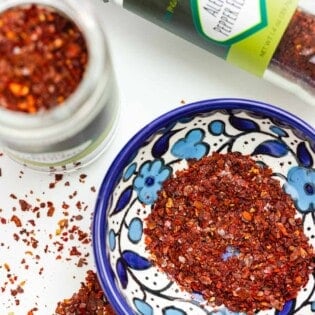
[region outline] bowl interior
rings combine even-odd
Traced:
[[[144,128],[130,140],[117,157],[108,171],[101,188],[95,211],[93,231],[94,251],[97,269],[101,283],[111,303],[118,314],[141,314],[145,315],[156,314],[171,315],[192,314],[237,314],[228,311],[224,306],[220,307],[213,313],[213,308],[205,303],[201,295],[185,292],[165,274],[151,264],[149,259],[150,253],[146,251],[144,241],[144,220],[148,215],[164,180],[172,175],[177,170],[187,166],[187,159],[199,159],[215,151],[223,153],[237,151],[250,156],[259,163],[263,163],[272,168],[274,177],[280,181],[282,186],[293,198],[297,209],[296,215],[303,218],[304,230],[315,248],[315,228],[314,224],[315,204],[315,130],[297,118],[275,107],[266,104],[243,100],[225,100],[207,101],[186,105],[162,116]],[[307,315],[315,312],[314,274],[305,288],[300,291],[296,300],[287,302],[282,313],[278,313],[274,310],[260,311],[259,314],[299,314]]]

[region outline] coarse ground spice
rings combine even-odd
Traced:
[[[32,114],[52,108],[63,103],[76,89],[82,79],[88,59],[88,53],[84,37],[76,25],[67,17],[47,7],[31,4],[33,5],[12,7],[0,14],[0,106],[10,110],[24,112]]]
[[[29,192],[21,196],[15,192],[9,193],[8,197],[13,202],[13,206],[5,211],[0,207],[0,223],[1,227],[5,225],[12,231],[12,234],[0,241],[0,248],[6,250],[19,247],[25,249],[21,258],[13,257],[18,260],[19,268],[29,272],[31,279],[21,278],[16,269],[11,267],[10,261],[0,262],[0,271],[4,276],[0,281],[0,294],[9,294],[12,305],[21,307],[22,301],[28,293],[27,288],[25,284],[38,275],[41,276],[47,272],[46,268],[41,263],[43,256],[48,255],[56,262],[72,262],[73,267],[84,268],[89,264],[90,258],[90,249],[91,241],[89,229],[85,230],[81,223],[85,217],[90,217],[88,212],[89,208],[86,202],[82,200],[78,200],[80,190],[74,192],[69,196],[69,200],[64,199],[61,203],[57,203],[50,200],[43,199],[43,196],[36,196],[36,192],[31,188]],[[60,174],[51,174],[52,183],[60,185],[70,186],[70,181],[64,181],[64,175]],[[81,185],[85,185],[87,181],[81,181],[82,178],[87,179],[87,175],[78,174],[76,181],[81,183]],[[40,230],[45,226],[49,228],[42,231],[48,234],[48,239],[39,237]],[[37,307],[35,307],[28,312],[35,315]],[[58,187],[51,187],[49,182],[46,189],[52,190]],[[45,196],[45,190],[41,193]],[[76,313],[79,314],[89,314],[87,313]],[[14,243],[10,245],[10,240]]]
[[[146,218],[145,237],[146,245],[151,254],[152,261],[180,285],[184,289],[190,292],[199,292],[211,304],[219,306],[223,304],[232,311],[253,314],[255,310],[263,310],[271,308],[282,309],[285,302],[295,297],[297,293],[307,282],[313,267],[314,251],[303,231],[301,218],[295,218],[296,210],[290,197],[284,193],[280,186],[280,182],[272,177],[272,169],[258,165],[250,157],[235,153],[220,154],[215,153],[198,161],[190,161],[187,169],[177,171],[173,177],[165,181],[150,215]]]
[[[287,74],[298,82],[303,82],[303,85],[308,84],[311,88],[315,88],[315,16],[298,9],[291,20],[288,27],[281,40],[272,59],[271,64],[273,66],[278,70]]]
[[[71,298],[58,303],[57,307],[55,311],[57,315],[115,315],[101,288],[96,275],[92,270],[88,270],[86,276],[85,283],[81,283],[81,287],[78,292],[74,294]]]

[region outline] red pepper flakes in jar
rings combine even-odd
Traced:
[[[216,153],[197,161],[190,161],[187,169],[177,171],[175,176],[165,181],[152,211],[146,219],[145,234],[146,247],[151,253],[152,262],[173,279],[184,289],[190,292],[200,292],[209,303],[219,306],[223,304],[233,312],[245,312],[250,315],[256,311],[274,308],[281,310],[285,302],[296,297],[297,293],[307,282],[313,267],[314,251],[303,231],[302,220],[295,217],[296,210],[290,197],[281,190],[280,182],[271,177],[272,172],[271,168],[258,166],[250,157],[235,153],[220,154]]]
[[[271,61],[271,66],[280,72],[285,74],[297,82],[301,82],[303,86],[308,86],[315,89],[315,16],[311,14],[298,9],[293,16],[288,27],[281,40]]]
[[[27,6],[19,6],[10,8],[0,14],[0,106],[10,110],[33,114],[43,110],[47,110],[62,104],[76,89],[82,79],[88,59],[87,47],[82,33],[72,21],[63,15],[47,7],[32,4]]]

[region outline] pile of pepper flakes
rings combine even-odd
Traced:
[[[88,270],[86,276],[85,283],[81,283],[81,287],[78,292],[74,294],[71,298],[58,303],[56,310],[56,314],[61,315],[115,315],[115,314],[104,294],[98,281],[96,274],[92,270]]]
[[[285,302],[295,298],[299,290],[305,286],[314,267],[313,262],[315,257],[313,249],[304,233],[301,219],[295,216],[296,210],[291,199],[280,187],[280,182],[272,177],[272,169],[258,165],[250,157],[235,153],[221,154],[215,153],[198,161],[190,161],[188,169],[177,171],[175,176],[165,181],[150,215],[146,218],[145,239],[147,248],[150,252],[153,263],[166,273],[188,292],[199,292],[213,306],[224,305],[233,312],[244,312],[249,315],[254,314],[256,310],[276,309],[281,310]]]

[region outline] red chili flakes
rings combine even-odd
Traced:
[[[297,10],[293,16],[286,31],[281,40],[272,59],[272,65],[276,67],[276,69],[282,73],[285,72],[290,77],[291,77],[297,81],[301,81],[313,88],[315,87],[315,20],[314,15],[298,10]]]
[[[96,192],[96,188],[97,187],[93,186],[89,189],[93,192]]]
[[[55,174],[55,181],[57,182],[62,180],[63,178],[63,174]]]
[[[56,184],[62,180],[63,178],[63,174],[55,174],[54,178],[54,182],[50,182],[49,185],[49,189],[51,189],[55,188]]]
[[[64,229],[68,227],[68,219],[62,219],[58,221],[58,227],[56,231],[56,235],[62,234],[61,233]]]
[[[81,256],[82,254],[78,249],[76,246],[72,246],[72,248],[70,250],[70,256]]]
[[[86,178],[87,178],[87,175],[85,174],[80,174],[79,178],[79,182],[84,183]]]
[[[19,284],[15,289],[11,289],[11,295],[14,297],[18,295],[18,294],[22,294],[24,291],[24,290]]]
[[[88,59],[87,47],[82,33],[70,19],[47,7],[38,6],[34,4],[27,6],[17,6],[4,11],[0,16],[0,53],[2,57],[0,61],[0,106],[15,111],[19,111],[34,114],[41,110],[46,110],[62,104],[75,90],[82,79]]]
[[[79,201],[77,201],[76,206],[78,210],[81,210],[82,208],[82,203]]]
[[[13,199],[17,199],[16,195],[12,193],[11,192],[10,197]]]
[[[150,215],[146,218],[145,239],[147,248],[151,253],[152,261],[180,285],[184,289],[191,292],[200,292],[211,304],[218,305],[223,304],[233,312],[245,312],[249,315],[254,314],[255,310],[263,310],[273,308],[281,310],[285,302],[296,297],[298,292],[307,282],[313,267],[314,251],[303,231],[302,219],[295,217],[296,210],[292,201],[281,189],[280,182],[272,177],[272,169],[258,165],[250,157],[235,153],[221,154],[215,153],[198,161],[190,161],[187,169],[176,172],[175,176],[165,181]]]
[[[36,307],[32,308],[29,312],[28,310],[27,315],[34,315],[34,312],[38,311],[38,309],[39,308]]]
[[[51,202],[47,202],[47,208],[48,206],[47,215],[48,217],[52,217],[53,216],[55,212],[55,208],[53,203]]]
[[[8,263],[4,263],[4,267],[7,272],[10,272],[10,265]]]
[[[29,204],[26,200],[22,199],[19,200],[20,209],[23,211],[27,211],[31,209],[32,208],[31,204]]]
[[[25,285],[26,281],[19,281],[19,280],[18,276],[11,272],[11,269],[9,265],[10,264],[4,263],[3,268],[4,266],[4,268],[6,272],[6,280],[2,283],[0,287],[0,290],[3,294],[5,291],[9,291],[14,300],[15,305],[19,305],[20,301],[17,297],[24,292],[23,286]],[[0,270],[1,268],[2,266],[0,266]]]
[[[66,315],[70,314],[77,315],[115,315],[115,314],[103,292],[96,275],[92,270],[88,270],[86,276],[85,283],[81,283],[81,286],[78,292],[73,294],[71,298],[58,302],[57,306],[55,311],[57,315]]]
[[[22,225],[22,223],[19,217],[15,215],[12,215],[11,219],[10,220],[10,221],[15,223],[16,227],[21,227]]]
[[[82,268],[84,266],[88,265],[87,259],[84,257],[80,257],[76,265],[78,266],[76,267]]]
[[[77,196],[77,191],[75,191],[67,197],[69,197],[69,199],[72,199]]]

